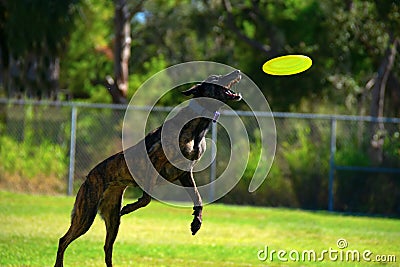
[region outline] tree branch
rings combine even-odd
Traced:
[[[373,87],[372,93],[371,112],[371,116],[378,117],[383,117],[384,109],[384,103],[386,87],[388,79],[393,67],[399,41],[396,37],[395,39],[391,33],[390,40],[383,59],[378,69],[376,81]],[[371,133],[371,138],[370,157],[373,162],[380,164],[383,160],[383,143],[384,137],[386,132],[384,127],[384,123],[381,122],[377,123],[373,123],[370,129]]]
[[[227,24],[230,29],[242,40],[251,46],[265,53],[270,56],[274,56],[275,53],[273,51],[270,46],[262,44],[256,40],[249,37],[241,31],[241,29],[237,27],[234,21],[234,17],[232,13],[232,6],[229,0],[223,0],[224,7],[227,14]]]
[[[391,44],[388,49],[389,51],[387,62],[382,79],[380,86],[379,106],[378,115],[379,117],[383,117],[384,109],[384,102],[386,87],[387,81],[394,64],[396,53],[397,55],[397,48],[399,41],[396,37]]]
[[[383,99],[387,81],[390,73],[393,67],[395,57],[397,52],[397,48],[399,41],[397,38],[391,38],[391,39],[387,48],[383,59],[378,69],[378,72],[376,77],[376,81],[373,88],[372,93],[371,116],[378,117],[383,115],[383,109],[384,99]]]
[[[103,83],[103,84],[108,90],[112,98],[112,103],[116,103],[125,104],[127,103],[127,101],[126,97],[122,95],[121,91],[118,89],[117,85],[112,77],[108,75],[105,79]]]
[[[136,5],[135,5],[130,8],[129,15],[129,20],[131,20],[135,14],[136,14],[142,10],[144,2],[145,2],[145,0],[142,0],[138,1],[132,1],[136,3]]]

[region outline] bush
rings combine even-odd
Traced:
[[[0,166],[0,183],[5,187],[12,189],[22,188],[28,191],[35,191],[35,187],[39,187],[46,192],[60,192],[65,186],[65,182],[63,181],[66,176],[68,168],[68,159],[66,149],[59,145],[45,142],[38,146],[33,146],[30,139],[20,142],[15,140],[11,137],[3,135],[0,139],[0,160],[2,163]],[[47,185],[40,185],[41,181]]]
[[[65,120],[61,119],[55,113],[51,108],[36,109],[31,106],[24,107],[18,106],[10,106],[5,121],[1,127],[2,133],[0,137],[0,187],[8,189],[27,191],[37,191],[50,193],[59,192],[65,189],[65,180],[68,170],[68,143],[64,142],[65,138],[65,129],[64,124]]]
[[[375,172],[370,172],[359,170],[340,170],[336,171],[335,180],[335,209],[340,211],[370,213],[376,213],[394,215],[398,215],[400,212],[399,199],[400,201],[400,182],[398,173],[387,173],[383,172],[378,168],[399,168],[400,150],[400,145],[398,131],[393,133],[388,133],[385,138],[383,146],[384,160],[380,165],[376,166]],[[336,165],[341,166],[371,167],[374,166],[367,151],[371,147],[367,141],[359,143],[353,138],[352,142],[339,143],[337,152],[335,157]],[[356,132],[347,131],[347,136],[356,136]]]
[[[315,124],[315,122],[297,121],[294,125],[294,131],[292,131],[292,137],[282,144],[281,167],[286,169],[286,175],[290,181],[300,207],[308,209],[325,209],[327,202],[328,183],[329,141],[329,137],[328,130],[320,124]]]
[[[298,207],[298,202],[294,193],[292,184],[283,174],[279,164],[273,163],[266,179],[260,187],[255,192],[249,193],[248,188],[251,180],[257,168],[264,168],[263,173],[267,173],[267,168],[266,159],[260,158],[261,154],[262,144],[260,134],[258,130],[255,130],[251,136],[250,151],[249,159],[243,176],[239,182],[228,195],[223,198],[221,202],[236,204],[240,204],[264,206],[275,206]]]
[[[0,149],[0,156],[2,172],[11,175],[18,175],[22,177],[26,177],[28,179],[33,179],[39,175],[52,176],[59,178],[64,178],[68,160],[66,151],[59,145],[52,144],[48,142],[44,142],[39,146],[33,146],[29,140],[24,140],[23,142],[19,142],[8,136],[0,137],[1,148]]]

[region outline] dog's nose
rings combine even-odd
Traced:
[[[241,71],[240,70],[236,70],[235,73],[235,75],[239,78],[237,79],[241,79],[242,78],[241,73]]]

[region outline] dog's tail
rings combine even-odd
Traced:
[[[71,225],[77,224],[82,228],[88,230],[92,224],[96,216],[101,198],[102,198],[103,190],[102,186],[91,179],[93,174],[90,173],[85,181],[81,186],[77,194],[75,202],[74,207],[71,214]]]

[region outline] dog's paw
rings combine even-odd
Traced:
[[[202,221],[202,220],[201,216],[195,216],[191,224],[191,229],[192,235],[195,235],[201,227]]]

